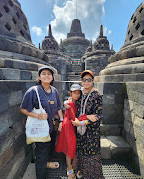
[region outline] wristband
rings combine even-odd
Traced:
[[[60,122],[63,122],[63,118],[60,118]]]
[[[84,122],[82,121],[80,121],[82,127],[83,125],[84,127]]]

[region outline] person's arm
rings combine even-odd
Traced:
[[[60,123],[59,124],[58,131],[61,132],[62,128],[63,116],[61,108],[59,111],[58,109],[58,114],[60,118]]]
[[[58,113],[60,120],[61,123],[63,120],[63,116],[61,108],[59,111],[58,109]]]
[[[87,120],[79,121],[78,118],[75,118],[75,121],[72,121],[72,124],[75,126],[81,126],[90,124],[91,123]]]
[[[46,114],[48,113],[35,114],[37,113],[27,111],[26,109],[20,108],[21,113],[25,114],[24,115],[32,117],[43,120],[47,120],[48,115]]]

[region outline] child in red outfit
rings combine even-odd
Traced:
[[[59,135],[58,140],[56,147],[56,152],[62,152],[66,155],[67,167],[67,172],[68,178],[75,178],[72,167],[73,168],[75,168],[76,154],[76,139],[75,128],[72,124],[71,120],[75,120],[75,116],[77,111],[77,106],[76,108],[75,102],[77,101],[81,94],[81,86],[77,84],[73,84],[70,89],[70,93],[71,99],[68,104],[71,107],[68,109],[66,109],[64,118],[63,122],[62,129]],[[84,115],[78,118],[79,121],[86,120],[88,116]],[[72,158],[73,160],[72,164],[71,165]]]

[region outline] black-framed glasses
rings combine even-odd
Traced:
[[[94,80],[91,78],[86,78],[88,79],[85,78],[80,79],[84,82],[92,82]]]

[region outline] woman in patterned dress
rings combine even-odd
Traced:
[[[101,155],[100,142],[100,123],[102,116],[102,96],[97,90],[93,88],[94,75],[93,74],[90,70],[87,70],[81,73],[81,79],[83,88],[83,92],[82,96],[77,102],[77,112],[76,117],[80,116],[81,111],[85,112],[88,115],[94,114],[98,117],[96,122],[92,122],[88,120],[81,122],[76,118],[76,120],[72,122],[74,126],[86,126],[86,130],[84,134],[82,135],[78,133],[77,134],[77,146],[76,153],[77,157],[76,161],[77,177],[79,178],[90,179],[94,178],[95,179],[99,179],[103,178],[102,169]],[[82,110],[85,108],[85,111]]]

